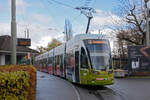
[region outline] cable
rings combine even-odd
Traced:
[[[50,0],[56,3],[70,8],[75,9],[75,7],[69,5],[55,0]]]
[[[93,1],[92,7],[96,4],[96,0],[94,0],[94,3]]]
[[[91,0],[85,0],[85,2],[84,6],[86,7],[90,6],[88,5],[93,1]]]

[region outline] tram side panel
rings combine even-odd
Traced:
[[[44,67],[44,72],[46,72],[46,64],[47,62],[45,57],[43,61]]]
[[[54,75],[60,76],[60,61],[61,59],[59,54],[55,51],[55,55],[54,68]]]
[[[74,55],[73,50],[69,50],[68,52],[67,50],[66,56],[65,60],[66,58],[66,77],[69,81],[74,82],[75,82],[74,79],[75,81],[74,76],[74,63],[75,59],[74,61]]]
[[[54,73],[54,72],[53,69],[54,71],[53,64],[53,57],[49,57],[48,70],[49,74],[53,75]]]
[[[61,70],[61,77],[66,78],[66,66],[65,62],[66,50],[66,44],[67,43],[63,44],[62,48],[61,59],[60,72]]]
[[[56,64],[57,75],[60,76],[60,55],[55,56],[57,57]]]
[[[55,75],[62,77],[65,77],[64,65],[64,61],[65,49],[65,44],[62,44],[62,45],[55,48],[55,53],[54,51],[55,59]]]
[[[39,62],[40,70],[42,73],[42,60],[40,58]]]
[[[63,77],[64,77],[63,72],[63,54],[61,54],[60,57],[60,76]]]
[[[52,49],[50,53],[50,74],[53,75],[54,75],[54,66],[55,62],[54,55],[54,49]]]
[[[43,70],[43,59],[41,59],[41,73]]]
[[[55,55],[54,56],[54,75],[57,75],[57,71],[56,64],[57,59]]]
[[[77,61],[77,59],[75,63],[75,44],[78,44],[76,42],[71,40],[72,41],[68,41],[66,45],[66,55],[65,59],[66,69],[66,79],[67,79],[72,82],[76,83],[76,76],[75,72],[75,67]],[[76,70],[77,71],[78,71],[80,70]],[[79,66],[78,67],[79,69]]]

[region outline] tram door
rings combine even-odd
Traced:
[[[77,83],[81,82],[80,81],[79,76],[79,51],[75,51],[75,78]]]

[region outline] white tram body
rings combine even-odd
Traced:
[[[45,53],[40,55],[35,58],[35,61],[38,62],[37,65],[41,71],[47,72],[58,76],[63,77],[72,82],[81,84],[90,85],[110,85],[114,83],[114,79],[113,70],[111,62],[111,53],[110,44],[108,40],[105,36],[97,34],[79,34],[81,35],[77,35],[73,38],[60,46],[57,47]]]

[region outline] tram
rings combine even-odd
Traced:
[[[109,39],[104,38],[100,35],[96,34],[79,34],[81,35],[77,35],[73,38],[67,42],[47,52],[36,57],[35,58],[35,65],[38,69],[38,70],[49,73],[49,74],[54,75],[65,78],[66,79],[74,83],[76,83],[86,85],[94,85],[98,86],[111,85],[114,83],[114,73],[112,65],[111,51],[110,44],[108,40]]]

